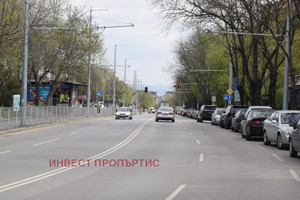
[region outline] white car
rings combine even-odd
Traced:
[[[172,120],[170,121],[175,122],[175,113],[173,108],[169,107],[161,107],[157,110],[156,114],[156,118],[155,119],[157,123],[160,120]]]
[[[115,117],[116,121],[118,119],[124,118],[125,120],[126,118],[130,120],[132,120],[132,112],[130,108],[128,107],[120,107],[122,108],[118,108],[120,109],[116,112]]]
[[[289,144],[290,134],[293,134],[292,133],[294,129],[289,125],[292,124],[296,124],[297,122],[300,118],[300,111],[294,110],[288,110],[284,111],[277,111],[273,113],[272,114],[269,118],[264,121],[264,144],[269,146],[272,142],[277,144],[277,147],[280,149],[287,148]]]

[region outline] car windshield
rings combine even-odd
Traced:
[[[217,115],[221,115],[224,110],[225,109],[219,109],[216,111]]]
[[[126,112],[130,111],[130,108],[126,107],[122,107],[118,110],[124,112],[125,111]]]
[[[289,124],[293,123],[293,124],[297,123],[297,122],[300,118],[300,113],[282,113],[281,116],[281,123],[284,124]]]

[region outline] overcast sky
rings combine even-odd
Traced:
[[[92,9],[108,9],[108,11],[98,11],[93,12],[93,22],[98,24],[100,26],[123,25],[126,23],[130,23],[134,24],[134,28],[124,28],[106,29],[103,34],[105,48],[107,49],[107,60],[113,65],[114,51],[114,45],[128,45],[117,47],[117,65],[124,65],[125,58],[128,58],[127,64],[131,66],[128,71],[127,75],[129,84],[132,84],[133,75],[133,71],[136,70],[139,78],[145,86],[149,86],[149,90],[157,91],[161,95],[166,91],[172,90],[173,83],[168,72],[165,70],[167,65],[173,61],[173,55],[172,53],[176,40],[179,40],[180,33],[174,29],[167,34],[162,31],[161,20],[151,9],[150,3],[146,0],[71,0],[72,4],[74,4],[86,7],[87,12],[92,6]],[[117,76],[123,79],[124,70],[123,67],[117,67]]]

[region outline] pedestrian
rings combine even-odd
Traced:
[[[99,102],[97,105],[97,113],[99,113],[100,115],[101,110],[101,106]]]

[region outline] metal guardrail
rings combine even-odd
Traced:
[[[0,107],[0,131],[8,130],[17,128],[34,126],[44,124],[51,124],[59,122],[63,122],[81,119],[83,118],[96,117],[106,116],[114,114],[111,108],[101,108],[99,113],[96,107],[78,107],[60,106],[38,107],[31,106],[26,108],[26,120],[24,125],[21,125],[21,120],[22,108],[18,109],[15,109],[11,107]]]

